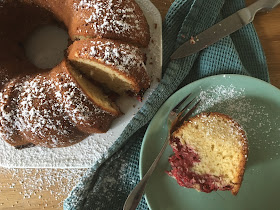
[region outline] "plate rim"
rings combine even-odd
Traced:
[[[139,163],[138,165],[139,169],[139,173],[140,181],[143,177],[143,169],[142,165],[143,165],[144,148],[147,143],[147,136],[150,131],[154,121],[155,121],[157,117],[161,111],[166,105],[167,104],[169,104],[172,99],[178,94],[185,89],[190,86],[194,86],[198,83],[200,83],[207,80],[212,80],[222,78],[230,79],[233,77],[236,79],[240,78],[245,79],[251,80],[251,81],[259,83],[265,86],[266,86],[272,90],[278,92],[280,95],[280,89],[268,82],[252,76],[237,74],[217,74],[219,75],[214,75],[205,77],[194,81],[184,86],[177,90],[171,95],[169,97],[161,106],[156,113],[150,122],[148,126],[144,135],[143,140],[141,146],[139,157]],[[146,194],[144,194],[144,197],[147,204],[150,210],[151,209],[152,210],[152,208]]]

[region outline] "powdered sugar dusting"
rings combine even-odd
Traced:
[[[57,146],[64,143],[58,140],[64,136],[69,136],[71,132],[71,128],[65,125],[64,121],[69,121],[69,117],[63,114],[63,108],[62,104],[57,102],[57,101],[52,95],[53,92],[55,92],[55,87],[50,80],[45,77],[41,75],[37,75],[36,77],[29,80],[24,81],[21,86],[22,90],[19,95],[18,102],[18,106],[16,119],[15,125],[19,131],[25,133],[30,132],[36,136],[35,139],[38,136],[42,138],[46,144],[50,144],[52,146]],[[41,145],[44,146],[43,142]]]
[[[85,173],[86,169],[66,169],[62,170],[58,169],[10,169],[0,168],[0,176],[5,176],[7,179],[7,183],[0,183],[0,197],[2,198],[0,201],[0,205],[4,205],[7,202],[11,203],[6,199],[10,199],[8,194],[15,188],[17,189],[17,193],[19,193],[14,195],[20,199],[14,203],[11,207],[22,209],[23,207],[28,208],[34,207],[37,209],[52,208],[56,209],[62,207],[63,201],[74,186],[82,176]],[[41,200],[41,204],[36,203],[39,206],[35,206],[32,203],[34,199],[37,200]]]
[[[7,103],[8,104],[9,102],[11,106],[14,106],[16,100],[12,99],[11,93],[11,89],[13,85],[14,86],[14,90],[17,91],[19,84],[18,82],[17,84],[15,79],[11,81],[9,86],[7,86],[4,90],[0,92],[0,123],[1,121],[0,134],[1,138],[6,139],[12,139],[11,142],[13,142],[12,136],[14,135],[16,128],[14,123],[16,114],[16,110],[12,109],[8,109]]]
[[[88,10],[92,12],[88,15],[88,12],[81,13],[81,18],[83,18],[86,24],[89,24],[91,29],[93,29],[98,33],[103,35],[110,33],[123,34],[127,33],[132,36],[132,35],[139,38],[143,37],[144,32],[140,31],[141,27],[140,17],[134,13],[135,9],[135,5],[128,1],[122,0],[111,0],[107,1],[99,0],[80,0],[80,3],[74,3],[74,9],[79,10]],[[138,32],[134,34],[133,32]]]
[[[3,91],[0,95],[1,112],[0,117],[0,121],[3,125],[1,128],[1,135],[6,139],[12,139],[15,132],[27,139],[27,141],[36,144],[38,143],[38,139],[44,139],[44,141],[40,141],[39,145],[44,146],[53,147],[62,146],[75,143],[75,140],[70,139],[75,135],[79,135],[74,128],[75,124],[72,123],[89,123],[88,119],[96,113],[103,112],[88,101],[86,96],[77,87],[73,81],[63,85],[55,83],[46,76],[39,74],[34,77],[26,77],[20,78],[21,82],[17,80],[12,80]],[[61,89],[60,91],[55,88],[60,87],[66,88],[65,94],[61,98]],[[89,103],[94,110],[89,110],[88,106],[85,105],[85,102]],[[71,94],[75,93],[75,97]],[[68,110],[68,114],[64,113]]]
[[[99,59],[106,64],[112,66],[116,67],[119,70],[125,72],[129,75],[129,69],[132,67],[139,71],[142,68],[138,68],[141,67],[146,68],[143,60],[141,51],[138,48],[131,45],[125,44],[120,44],[117,46],[112,42],[108,41],[104,41],[104,42],[96,40],[92,40],[94,41],[91,41],[92,45],[90,49],[89,55],[94,58]],[[85,53],[87,49],[83,49],[84,54]]]
[[[276,136],[280,136],[280,131],[272,128],[280,128],[280,117],[271,115],[272,111],[271,108],[275,109],[275,113],[278,113],[277,109],[273,108],[269,102],[267,102],[261,98],[251,97],[246,96],[246,89],[242,88],[237,88],[233,85],[226,86],[222,85],[217,85],[210,88],[206,90],[201,90],[199,96],[201,100],[201,104],[195,112],[198,113],[205,111],[221,112],[228,115],[239,123],[243,128],[247,134],[249,145],[249,150],[263,151],[261,152],[267,151],[264,158],[270,158],[275,155],[271,154],[271,151],[275,151],[280,149],[280,143],[276,140],[272,140],[271,138]]]
[[[232,145],[235,147],[240,147],[244,146],[246,142],[242,139],[244,138],[246,139],[245,133],[243,133],[243,128],[235,121],[231,119],[225,118],[222,117],[224,116],[219,114],[215,115],[216,114],[209,115],[204,113],[199,115],[199,120],[195,119],[191,121],[192,124],[201,126],[200,127],[201,131],[205,132],[205,134],[209,139],[213,140],[212,136],[219,136],[219,139],[222,139],[222,141],[226,141],[227,143]],[[232,141],[232,142],[227,141],[227,140],[234,136],[236,136],[237,141]],[[221,126],[217,126],[220,122],[224,122]],[[224,131],[227,130],[226,132]]]
[[[79,89],[68,74],[61,74],[61,73],[56,75],[56,78],[62,78],[64,82],[60,82],[62,81],[56,79],[52,79],[51,81],[55,87],[57,87],[55,94],[57,101],[63,106],[64,110],[70,117],[72,121],[76,124],[78,124],[90,126],[95,124],[95,122],[92,122],[92,116],[109,113],[94,105],[91,101],[89,101],[87,96]]]
[[[223,103],[227,100],[234,100],[240,98],[245,98],[244,91],[244,89],[237,90],[233,85],[228,86],[220,85],[221,86],[212,87],[209,89],[205,91],[201,91],[199,95],[199,97],[201,101],[199,108],[198,107],[197,112],[201,112],[203,110],[207,110],[212,107],[221,103]],[[234,105],[232,103],[228,103],[229,107],[230,106]],[[233,109],[236,107],[232,107]]]

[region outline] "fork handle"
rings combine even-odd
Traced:
[[[147,172],[142,179],[131,192],[128,197],[124,205],[123,210],[135,210],[139,203],[142,197],[147,183],[152,174],[156,167],[158,163],[168,144],[169,134],[160,152],[152,164]]]

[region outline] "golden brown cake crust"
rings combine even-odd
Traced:
[[[233,195],[237,195],[240,188],[242,182],[248,155],[248,144],[246,134],[242,127],[237,122],[227,115],[221,113],[215,112],[208,112],[206,113],[201,113],[191,118],[185,122],[178,128],[173,132],[171,140],[175,138],[179,138],[178,139],[182,145],[187,145],[187,147],[191,147],[194,152],[199,149],[194,147],[190,142],[187,143],[185,142],[190,140],[183,140],[188,137],[182,135],[185,129],[189,131],[191,127],[195,128],[193,134],[188,135],[194,135],[200,132],[202,133],[201,126],[208,130],[207,132],[210,139],[212,130],[218,128],[214,124],[215,120],[212,119],[217,119],[221,122],[228,125],[230,127],[230,131],[236,136],[235,142],[231,142],[232,146],[232,149],[238,150],[238,163],[235,163],[239,166],[237,168],[233,169],[235,172],[234,178],[228,183],[230,187],[223,189],[226,190],[231,190]],[[175,148],[177,147],[177,143],[174,143],[174,141],[171,141],[171,146]],[[192,187],[200,191],[200,188],[196,185]],[[205,121],[205,128],[203,125]],[[197,154],[194,155],[200,155],[199,153]],[[222,130],[219,132],[223,132]]]

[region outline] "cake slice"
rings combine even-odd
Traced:
[[[84,77],[74,68],[65,60],[53,69],[50,74],[51,81],[52,81],[56,88],[55,96],[57,101],[63,105],[65,111],[69,116],[74,125],[75,125],[82,131],[88,133],[102,133],[107,132],[111,125],[114,119],[115,119],[123,114],[121,112],[115,103],[97,86]]]
[[[68,58],[75,67],[83,72],[87,76],[113,91],[121,95],[128,94],[138,96],[141,98],[146,89],[148,89],[150,85],[150,79],[146,70],[145,63],[145,56],[138,47],[118,41],[103,39],[89,39],[76,41],[68,48]]]
[[[248,149],[246,135],[241,126],[235,121],[228,116],[220,113],[202,113],[190,119],[172,133],[170,140],[170,144],[175,154],[169,158],[169,162],[172,168],[168,173],[171,176],[175,178],[180,186],[189,188],[193,188],[199,191],[208,193],[214,191],[220,190],[224,191],[227,190],[231,191],[233,195],[237,195],[241,185],[246,164]]]

